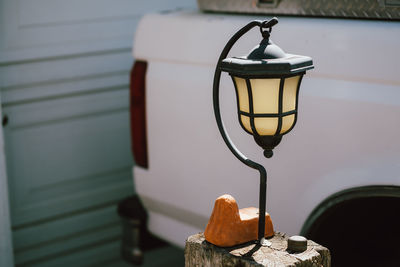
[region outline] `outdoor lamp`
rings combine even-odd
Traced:
[[[236,93],[239,124],[243,129],[254,137],[256,143],[263,148],[265,157],[270,158],[273,154],[272,150],[280,143],[282,136],[290,132],[296,124],[298,103],[298,94],[302,78],[306,71],[313,68],[313,63],[311,57],[290,54],[286,53],[269,39],[272,27],[279,22],[275,17],[268,21],[260,21],[256,20],[249,23],[241,29],[228,41],[219,58],[215,71],[213,87],[213,102],[216,121],[220,132],[226,144],[234,155],[247,166],[256,169],[260,172],[260,186],[258,224],[258,239],[261,245],[267,245],[268,241],[264,239],[265,229],[266,187],[267,174],[263,166],[249,159],[238,150],[229,138],[221,118],[219,102],[219,89],[221,72],[227,72],[232,78]],[[226,58],[230,50],[237,40],[255,26],[259,27],[262,37],[260,44],[253,48],[247,56]]]

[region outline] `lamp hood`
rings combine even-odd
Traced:
[[[273,59],[284,58],[286,57],[286,53],[278,46],[273,43],[268,37],[267,39],[263,39],[260,44],[253,48],[250,52],[245,58],[247,59],[254,60]]]
[[[247,56],[226,58],[220,62],[220,69],[233,75],[245,77],[256,76],[278,76],[291,75],[309,70],[314,68],[312,59],[307,56],[288,54],[283,51],[280,47],[276,45],[268,38],[264,38],[260,43],[260,44],[253,48]]]

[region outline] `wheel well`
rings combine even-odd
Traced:
[[[400,186],[368,186],[348,189],[337,193],[329,197],[316,207],[310,215],[303,226],[301,234],[312,240],[330,249],[332,257],[332,266],[396,266],[400,249],[398,244],[400,237]]]

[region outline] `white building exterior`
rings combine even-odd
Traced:
[[[116,264],[119,258],[120,223],[116,210],[116,202],[134,192],[131,179],[132,160],[129,137],[129,73],[133,60],[131,56],[132,40],[138,21],[144,13],[175,9],[179,7],[195,7],[195,1],[175,0],[170,1],[154,0],[149,1],[127,0],[73,0],[69,1],[53,0],[0,0],[0,86],[2,118],[7,116],[9,122],[3,127],[5,151],[5,160],[3,152],[3,142],[0,140],[0,254],[0,266],[12,265],[8,204],[4,160],[7,162],[8,186],[15,263],[33,266],[77,266]]]

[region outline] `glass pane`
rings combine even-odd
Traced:
[[[281,132],[279,133],[283,134],[287,132],[292,126],[294,122],[295,116],[295,114],[291,114],[293,115],[289,115],[282,118],[282,123]]]
[[[278,107],[279,91],[280,79],[251,79],[250,81],[252,89],[253,100],[254,114],[271,113],[278,113]]]
[[[256,129],[258,134],[261,135],[274,135],[277,129],[278,123],[278,118],[256,118],[254,119],[255,129]]]
[[[300,77],[301,76],[296,76],[285,79],[283,95],[283,112],[287,112],[290,111],[295,110],[296,99],[297,93],[297,88]]]
[[[245,79],[236,77],[234,77],[234,78],[236,85],[237,92],[239,103],[239,108],[240,110],[245,112],[249,112],[249,103],[248,92],[246,83]]]
[[[242,124],[246,130],[250,132],[251,134],[252,132],[252,131],[250,123],[250,118],[247,116],[242,115],[240,116]]]

